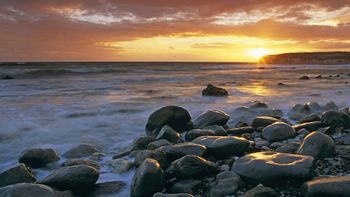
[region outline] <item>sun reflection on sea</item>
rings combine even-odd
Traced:
[[[258,83],[254,83],[252,84],[240,86],[237,87],[238,90],[243,92],[253,94],[259,96],[271,96],[275,93],[264,84]]]

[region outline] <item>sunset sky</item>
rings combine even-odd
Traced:
[[[350,51],[350,0],[311,0],[307,1],[291,0],[173,0],[44,0],[0,0],[0,61],[53,61],[57,60],[92,61],[255,61],[260,55],[301,51]]]

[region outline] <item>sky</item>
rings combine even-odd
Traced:
[[[0,61],[199,61],[250,62],[255,61],[263,55],[291,52],[332,51],[350,51],[350,0],[210,0],[36,0],[0,0]]]

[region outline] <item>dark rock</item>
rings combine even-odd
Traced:
[[[277,192],[271,188],[262,186],[263,185],[259,185],[247,191],[244,195],[240,196],[241,197],[277,197],[279,196]]]
[[[307,80],[311,79],[307,76],[303,76],[298,78],[300,79],[298,80]]]
[[[240,121],[236,123],[234,127],[236,128],[245,127],[249,126],[249,124],[243,121]]]
[[[193,122],[194,127],[197,128],[202,128],[206,126],[217,125],[221,126],[225,126],[227,122],[230,118],[230,116],[224,112],[219,110],[209,110],[199,115]]]
[[[267,126],[276,122],[277,122],[281,121],[277,119],[272,117],[266,116],[259,116],[254,119],[253,118],[252,125],[252,126],[257,129],[261,129]]]
[[[334,153],[335,149],[335,145],[333,139],[326,135],[320,132],[315,131],[311,133],[305,137],[300,147],[297,152],[299,154],[315,157],[315,160],[321,159],[332,156]]]
[[[253,104],[248,108],[253,109],[267,109],[268,107],[269,106],[265,103],[258,101],[254,101]]]
[[[270,142],[281,141],[290,138],[294,137],[296,133],[295,132],[294,128],[287,124],[282,122],[276,122],[266,127],[262,130],[262,137]]]
[[[323,110],[321,106],[316,102],[310,102],[306,103],[306,105],[311,112],[319,112]]]
[[[171,144],[168,140],[162,139],[160,140],[159,140],[152,142],[148,144],[147,149],[152,150],[154,150],[160,147],[165,146],[171,145]]]
[[[7,80],[14,79],[14,77],[7,75],[1,78],[4,80]]]
[[[61,190],[83,190],[90,187],[94,186],[99,176],[99,172],[95,168],[85,165],[78,165],[74,166],[71,166],[59,168],[39,182],[38,183],[54,187]]]
[[[201,129],[210,130],[211,130],[215,132],[215,136],[227,136],[227,132],[226,131],[222,126],[216,125],[209,125],[211,126],[206,126]]]
[[[63,167],[73,166],[80,165],[87,165],[92,167],[98,170],[99,168],[100,170],[100,167],[98,163],[94,161],[90,160],[78,159],[69,159],[71,160],[67,160],[60,165]]]
[[[20,183],[29,183],[34,182],[37,180],[35,178],[31,172],[32,171],[23,164],[19,164],[19,165],[6,170],[0,174],[0,187],[2,187],[13,184]]]
[[[124,173],[130,170],[133,166],[133,162],[130,161],[125,159],[112,159],[114,160],[110,160],[108,161],[108,165],[112,170],[112,172],[119,173]]]
[[[310,106],[306,104],[302,105],[301,104],[297,104],[295,105],[290,109],[288,113],[288,117],[293,120],[300,120],[304,118],[311,113],[311,111]]]
[[[202,181],[198,180],[191,179],[187,179],[185,180],[181,180],[172,185],[169,189],[169,192],[172,193],[185,193],[194,194],[198,192],[203,185]]]
[[[132,152],[132,147],[127,147],[129,148],[126,148],[117,153],[118,154],[113,155],[113,157],[111,158],[116,159],[121,158],[128,155]]]
[[[347,135],[343,135],[338,137],[335,137],[334,140],[338,143],[348,145],[350,145],[350,136],[348,133]]]
[[[156,137],[156,139],[165,139],[172,143],[180,143],[184,141],[181,138],[180,134],[167,125],[164,125],[162,129],[160,131]]]
[[[173,145],[160,147],[161,148],[156,149],[156,151],[161,151],[165,153],[168,161],[170,162],[182,157],[186,155],[194,155],[202,157],[205,153],[207,150],[207,148],[205,146],[197,144],[191,143],[185,142],[187,143],[181,143]]]
[[[165,178],[164,173],[160,165],[156,160],[150,159],[146,159],[140,166],[137,170],[137,171],[133,177],[131,185],[131,191],[130,196],[133,197],[148,197],[153,195],[153,194],[162,190],[165,184]]]
[[[135,140],[133,142],[133,146],[132,150],[142,150],[147,149],[149,143],[156,141],[157,139],[153,137],[144,136],[140,136],[142,137],[139,137]]]
[[[62,192],[56,191],[53,189],[45,185],[40,184],[26,183],[16,183],[18,184],[9,185],[5,187],[0,188],[0,196],[7,197],[73,197],[72,193],[69,191]]]
[[[208,84],[206,88],[202,91],[202,96],[229,96],[229,95],[228,91],[223,88],[215,86],[211,84]]]
[[[302,189],[304,196],[311,197],[349,197],[350,191],[350,176],[340,176],[338,177],[322,178],[309,181],[305,183],[302,187]]]
[[[245,133],[254,133],[252,132],[256,131],[254,127],[250,126],[244,126],[246,127],[231,128],[226,131],[228,135],[229,134],[232,135],[237,136],[241,135]]]
[[[336,145],[335,148],[335,152],[341,156],[343,158],[347,160],[350,160],[350,145]]]
[[[147,136],[156,137],[161,129],[164,125],[168,125],[169,126],[178,132],[182,132],[186,130],[188,130],[192,128],[191,122],[191,117],[188,111],[185,109],[181,107],[175,106],[167,106],[159,109],[152,113],[149,117],[146,126],[146,132]]]
[[[337,105],[333,102],[328,102],[330,103],[326,103],[323,107],[323,111],[336,110],[334,111],[338,110],[338,109]]]
[[[287,153],[296,153],[300,146],[300,143],[296,142],[290,142],[290,143],[283,145],[276,149],[276,152]]]
[[[206,160],[201,157],[193,155],[187,155],[177,160],[176,160],[170,164],[170,165],[166,170],[166,174],[168,178],[170,178],[174,177],[182,179],[182,178],[199,177],[205,176],[209,175],[218,171],[218,168],[216,164],[212,162]]]
[[[232,167],[233,171],[240,175],[241,177],[246,179],[255,183],[274,184],[281,184],[285,181],[295,181],[306,180],[312,177],[312,169],[313,159],[312,157],[294,154],[281,153],[271,152],[258,152],[256,153],[252,153],[244,156],[235,161]]]
[[[345,128],[349,128],[350,126],[350,120],[348,115],[343,112],[337,111],[327,111],[322,114],[321,119],[322,124],[329,126],[341,126]]]
[[[154,197],[194,197],[193,195],[185,193],[169,194],[159,193],[157,193],[152,196]]]
[[[28,149],[22,152],[22,154],[19,159],[18,161],[27,165],[32,168],[36,168],[44,166],[49,163],[57,161],[60,159],[56,152],[56,151],[51,148],[44,149],[40,148],[36,148],[32,149]]]
[[[276,85],[281,86],[285,86],[287,84],[280,82]]]
[[[238,188],[243,186],[244,184],[240,177],[235,173],[232,171],[226,171],[219,173],[216,177],[216,181],[214,185],[210,188],[209,196],[212,197],[219,197],[231,195],[235,194],[235,193]]]
[[[317,75],[315,78],[320,79],[318,78],[322,78],[322,75]]]
[[[317,114],[313,114],[315,113],[311,114],[307,116],[306,117],[299,121],[299,123],[305,123],[309,122],[320,121],[321,119],[321,117]]]
[[[322,125],[321,121],[316,121],[312,122],[309,122],[295,125],[291,126],[297,131],[302,130],[300,129],[305,129],[311,132],[314,131],[318,130],[319,128],[323,127],[323,123]]]
[[[149,150],[144,150],[139,152],[138,152],[135,157],[134,161],[134,165],[137,167],[143,163],[143,161],[149,158],[153,159],[159,162],[159,163],[162,167],[166,167],[169,164],[167,159],[167,155],[165,151],[157,150],[159,151]]]
[[[93,188],[93,189],[88,196],[89,197],[103,197],[112,196],[116,196],[120,195],[120,192],[124,190],[127,184],[125,182],[119,181],[114,181],[110,182],[105,182],[96,184]]]
[[[185,136],[186,141],[191,141],[199,137],[204,136],[215,136],[215,132],[211,130],[198,129],[194,129],[189,131],[188,131]]]
[[[249,147],[249,141],[243,138],[241,138],[233,136],[204,136],[194,139],[192,143],[199,144],[205,146],[208,150],[208,154],[209,154],[215,157],[224,158],[228,156],[231,156],[240,155],[247,151]]]
[[[90,156],[94,154],[95,153],[101,153],[101,152],[98,148],[93,145],[87,144],[81,144],[69,150],[62,155],[66,158],[74,159],[72,158],[78,158]]]

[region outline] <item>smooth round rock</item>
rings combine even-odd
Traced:
[[[294,129],[294,128],[287,124],[282,122],[277,122],[265,127],[262,131],[262,137],[270,142],[282,141],[283,140],[294,137],[296,133]]]
[[[189,143],[191,142],[187,142],[185,143],[181,143],[173,145],[167,146],[163,146],[157,149],[156,148],[156,152],[161,151],[165,153],[166,155],[167,160],[170,162],[182,157],[186,155],[194,155],[202,157],[205,153],[207,150],[208,149],[204,146],[199,144]]]
[[[143,136],[139,137],[133,141],[133,146],[132,150],[143,150],[148,148],[148,144],[149,144],[157,140],[156,138],[147,136]]]
[[[156,137],[157,140],[164,139],[165,139],[172,143],[179,143],[183,142],[183,141],[179,133],[172,129],[170,126],[166,125],[162,127],[162,128]]]
[[[312,165],[314,160],[312,157],[294,154],[281,153],[266,151],[268,152],[262,152],[252,153],[244,156],[235,161],[232,167],[233,171],[249,181],[256,183],[273,184],[277,183],[277,184],[281,183],[285,181],[295,181],[306,180],[312,177]]]
[[[314,157],[316,161],[317,160],[332,156],[334,154],[335,148],[335,144],[333,139],[326,135],[320,132],[316,131],[311,133],[305,137],[297,152],[298,154],[310,156]]]
[[[74,159],[72,158],[78,158],[90,156],[94,154],[95,153],[101,153],[101,152],[96,146],[89,144],[81,144],[69,150],[62,155],[66,158]]]
[[[60,165],[63,167],[73,166],[80,165],[87,165],[92,167],[98,170],[99,168],[100,170],[100,167],[98,163],[94,161],[90,160],[78,159],[71,159],[67,160]]]
[[[85,189],[93,186],[96,182],[99,176],[99,172],[94,168],[86,165],[77,165],[75,166],[71,166],[59,168],[39,182],[39,183],[57,188],[61,190],[76,190]]]
[[[94,186],[92,191],[89,193],[88,197],[106,197],[119,196],[121,191],[123,191],[125,188],[127,184],[125,182],[119,181],[110,181],[112,182],[107,182],[99,183]]]
[[[239,197],[278,197],[278,193],[274,190],[272,188],[261,186],[263,185],[257,185],[257,186],[249,190],[242,196]]]
[[[240,187],[244,185],[243,181],[241,179],[237,174],[232,171],[224,171],[226,172],[222,172],[217,175],[216,176],[216,180],[214,185],[210,188],[209,195],[211,197],[218,197],[227,196],[235,194],[236,190]]]
[[[185,131],[186,130],[191,129],[191,117],[188,111],[185,109],[181,107],[175,106],[165,106],[153,112],[149,117],[147,121],[146,128],[145,127],[147,136],[156,137],[158,134],[160,130],[164,125],[168,125],[175,130],[179,132]]]
[[[208,154],[215,157],[222,158],[229,156],[233,156],[240,155],[247,151],[249,147],[249,141],[243,138],[241,138],[233,136],[204,136],[196,138],[193,142],[193,143],[198,144],[205,146],[208,150]]]
[[[291,126],[296,130],[294,131],[298,131],[302,129],[305,129],[310,132],[318,130],[319,128],[323,127],[323,123],[322,125],[321,121],[312,121],[314,122],[309,122],[298,124]]]
[[[202,181],[194,179],[187,179],[183,180],[180,180],[172,185],[169,189],[169,192],[172,193],[185,193],[194,194],[198,192],[203,185]]]
[[[18,161],[20,162],[18,163],[23,163],[27,165],[32,168],[35,168],[42,167],[49,163],[57,161],[60,159],[58,155],[54,149],[50,148],[45,149],[39,148],[36,148],[32,149],[28,149],[22,152],[22,153]]]
[[[73,194],[69,191],[60,192],[53,189],[45,185],[40,184],[26,183],[19,183],[11,185],[10,185],[3,187],[0,188],[0,196],[5,197],[73,197]]]
[[[339,177],[322,178],[309,181],[305,183],[302,187],[302,191],[305,197],[349,197],[350,191],[350,176],[337,176]]]
[[[185,140],[187,141],[191,141],[199,137],[204,136],[215,136],[215,132],[213,130],[197,129],[193,129],[189,131],[188,131],[185,136]]]
[[[156,160],[152,159],[146,159],[140,166],[133,177],[131,185],[130,196],[133,197],[148,197],[153,195],[153,194],[162,190],[165,184],[165,178],[164,173],[160,165]]]
[[[20,165],[11,168],[5,171],[0,174],[0,187],[2,187],[13,184],[20,183],[29,183],[37,181],[31,172],[32,171],[23,164],[18,164]]]
[[[206,160],[198,156],[192,155],[188,155],[176,160],[170,164],[170,165],[166,170],[166,174],[168,179],[174,177],[178,178],[201,177],[206,176],[206,175],[214,173],[218,171],[218,168],[216,164],[212,162]]]
[[[211,84],[208,84],[206,88],[203,90],[202,91],[202,96],[229,96],[229,94],[227,90],[223,88],[215,86]]]
[[[339,111],[325,111],[321,116],[321,120],[322,124],[326,125],[327,126],[341,126],[345,128],[349,128],[350,126],[350,121],[349,117],[346,113]]]
[[[148,144],[147,149],[152,150],[154,150],[160,147],[165,146],[172,145],[168,140],[162,139],[160,140],[159,140],[152,142]]]
[[[254,118],[252,122],[252,126],[257,129],[261,129],[267,126],[276,122],[278,122],[281,120],[268,116],[257,116],[259,117]]]
[[[296,153],[300,146],[300,143],[296,142],[292,142],[288,143],[277,148],[276,151],[276,152],[287,153]]]
[[[197,128],[202,128],[208,126],[214,125],[225,126],[228,121],[230,118],[230,116],[226,113],[220,110],[209,110],[199,115],[193,122],[194,127]]]

